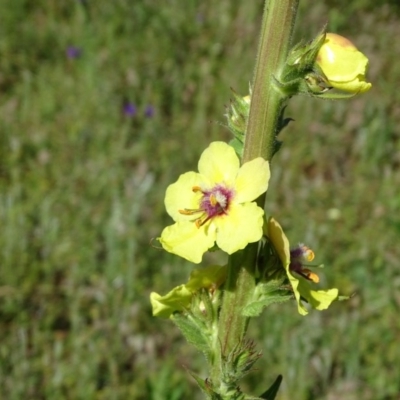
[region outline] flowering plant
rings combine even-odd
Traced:
[[[254,201],[267,190],[270,173],[268,162],[259,157],[241,166],[239,159],[232,147],[222,142],[214,142],[203,152],[198,165],[199,173],[189,172],[181,175],[177,182],[171,185],[167,190],[165,203],[168,214],[175,220],[175,224],[164,229],[159,239],[164,249],[196,263],[200,262],[204,253],[216,243],[219,248],[230,254],[242,249],[248,244],[260,240],[262,235],[263,211]]]
[[[207,251],[219,249],[227,254],[227,263],[223,266],[214,265],[193,270],[187,283],[177,286],[164,296],[152,291],[150,298],[154,316],[172,319],[188,341],[205,354],[209,368],[209,377],[204,379],[190,372],[208,399],[275,399],[282,377],[278,377],[269,389],[258,397],[243,394],[239,385],[240,379],[249,372],[260,355],[255,349],[254,343],[245,339],[249,318],[260,315],[270,304],[293,300],[298,312],[305,317],[311,309],[325,310],[335,301],[347,298],[339,295],[338,288],[318,289],[319,277],[312,269],[313,251],[302,243],[291,249],[280,224],[272,217],[267,218],[263,207],[269,183],[271,159],[283,144],[278,140],[279,133],[292,120],[284,116],[286,103],[293,95],[304,94],[319,98],[348,98],[371,89],[365,78],[368,59],[347,40],[338,35],[322,32],[312,41],[289,47],[298,0],[270,0],[265,14],[254,79],[249,95],[243,97],[235,93],[227,113],[227,126],[234,136],[229,144],[217,141],[210,144],[199,157],[198,172],[191,171],[182,174],[166,191],[165,206],[174,223],[164,229],[158,239],[163,249],[198,265]],[[331,94],[331,88],[349,93]]]

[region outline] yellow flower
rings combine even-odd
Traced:
[[[292,274],[291,266],[291,255],[289,242],[280,225],[272,216],[268,221],[267,231],[267,235],[274,247],[284,267],[295,296],[298,306],[298,312],[302,315],[307,315],[308,311],[302,302],[301,298],[305,299],[312,307],[318,310],[327,309],[333,301],[338,300],[338,289],[320,290],[311,290],[309,281],[317,282],[316,275],[312,273],[314,276],[309,275],[310,271],[305,269],[294,271],[298,273],[299,278]],[[303,255],[307,260],[312,260],[314,256],[313,252],[303,245]]]
[[[165,250],[178,255],[192,262],[197,263],[201,262],[203,254],[216,243],[220,249],[230,254],[244,248],[247,244],[261,240],[264,211],[253,201],[267,190],[270,176],[269,163],[260,157],[255,159],[240,166],[240,162],[233,148],[223,142],[213,142],[201,155],[198,165],[199,173],[193,172],[188,172],[180,176],[178,181],[168,187],[165,199],[165,205],[168,213],[176,223],[164,229],[159,240]]]
[[[168,318],[175,312],[183,311],[189,308],[192,300],[193,294],[201,289],[207,289],[212,293],[226,280],[227,270],[227,266],[217,266],[213,265],[202,269],[196,269],[192,271],[190,278],[187,284],[178,286],[173,289],[168,293],[166,295],[162,296],[155,292],[150,293],[150,300],[153,311],[153,316],[164,318]]]
[[[193,293],[184,286],[186,285],[180,285],[171,290],[168,294],[162,296],[155,292],[150,293],[150,300],[153,310],[153,316],[157,316],[163,318],[169,318],[172,313],[176,311],[181,311],[189,307],[192,297]]]
[[[319,66],[327,78],[332,87],[343,91],[355,93],[360,93],[368,91],[372,85],[365,80],[366,71],[368,66],[368,58],[362,53],[346,38],[336,34],[331,33],[327,33],[325,41],[319,51],[316,61]]]

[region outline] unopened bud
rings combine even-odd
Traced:
[[[360,93],[368,91],[372,85],[366,81],[365,77],[368,65],[368,58],[362,53],[346,38],[336,34],[331,33],[327,33],[325,40],[318,53],[316,62],[327,78],[331,86],[340,90],[353,93]]]

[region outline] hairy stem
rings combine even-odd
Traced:
[[[243,163],[260,156],[270,161],[274,152],[274,144],[277,125],[282,106],[286,98],[284,93],[280,92],[278,87],[274,84],[275,78],[279,78],[280,72],[287,57],[297,11],[299,0],[266,0],[254,77],[250,113],[247,129],[243,158]],[[229,257],[229,266],[228,279],[225,285],[219,324],[219,346],[215,350],[218,355],[213,366],[211,379],[216,383],[221,381],[222,367],[221,363],[237,344],[242,342],[248,326],[248,318],[242,316],[241,311],[248,301],[254,290],[255,282],[255,269],[258,246],[258,243],[248,245],[243,251],[236,253]],[[258,199],[259,206],[264,207],[265,195]]]

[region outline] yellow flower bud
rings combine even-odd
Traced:
[[[365,76],[368,65],[368,58],[362,53],[346,38],[336,34],[331,33],[327,33],[325,41],[319,51],[316,61],[318,65],[326,76],[332,87],[343,91],[355,93],[360,93],[368,91],[372,85],[365,80]]]

